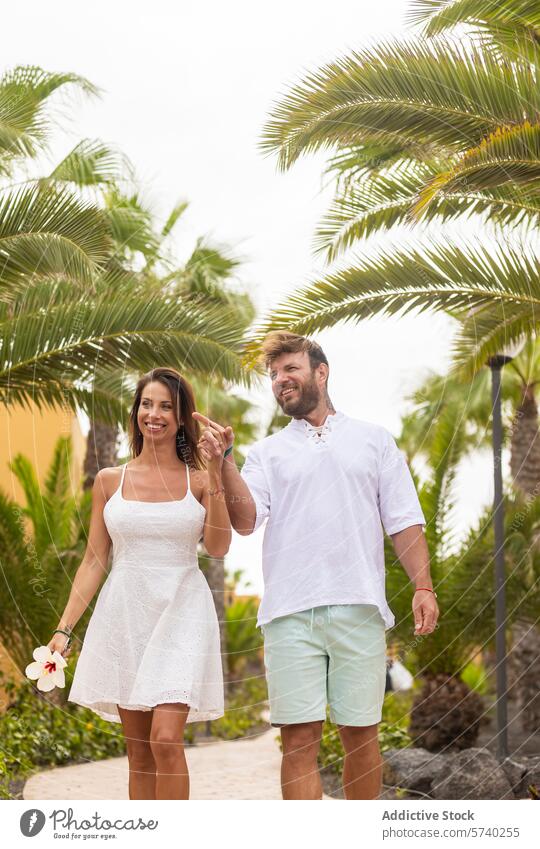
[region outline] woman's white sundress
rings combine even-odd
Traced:
[[[68,700],[90,708],[106,720],[121,722],[117,706],[146,711],[161,703],[182,703],[190,705],[187,722],[216,719],[224,714],[223,679],[218,621],[212,594],[198,563],[197,546],[202,535],[206,510],[191,492],[188,466],[186,496],[181,500],[158,502],[124,500],[122,490],[126,466],[124,464],[119,487],[104,506],[104,520],[113,544],[113,559],[110,572],[100,592],[85,635]]]

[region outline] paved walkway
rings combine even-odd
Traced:
[[[199,743],[195,746],[185,747],[190,774],[191,799],[275,800],[281,799],[280,782],[280,769],[281,755],[277,741],[278,731],[272,729],[251,739]],[[128,798],[128,767],[127,756],[90,763],[50,769],[32,776],[27,782],[23,791],[23,799],[115,800]]]

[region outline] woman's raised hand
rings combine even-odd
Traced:
[[[193,412],[193,418],[201,423],[204,427],[198,445],[202,455],[206,462],[209,470],[220,471],[223,461],[223,456],[226,449],[233,445],[234,439],[234,434],[233,430],[230,426],[224,427],[197,412]]]

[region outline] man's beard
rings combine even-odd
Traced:
[[[298,397],[295,400],[283,398],[280,394],[277,399],[279,405],[285,414],[290,416],[299,418],[304,417],[315,409],[321,398],[321,393],[313,377],[308,384],[301,386],[295,383],[295,387],[298,393]]]

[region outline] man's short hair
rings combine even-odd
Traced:
[[[312,370],[322,363],[329,365],[327,358],[319,344],[305,337],[286,331],[272,331],[267,334],[262,343],[261,350],[261,357],[266,368],[269,369],[271,364],[274,359],[285,353],[294,353],[305,352],[309,355],[310,365]]]

